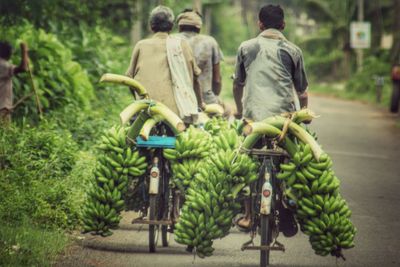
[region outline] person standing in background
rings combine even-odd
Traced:
[[[13,108],[13,96],[12,77],[22,72],[26,72],[28,69],[28,48],[25,43],[21,43],[21,61],[19,66],[16,66],[10,63],[9,61],[12,55],[12,46],[7,42],[0,41],[0,125],[8,125],[11,121],[11,116]]]

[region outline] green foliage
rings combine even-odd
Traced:
[[[28,218],[32,224],[47,228],[49,227],[74,228],[78,222],[78,215],[83,196],[85,182],[89,177],[92,164],[91,159],[88,155],[80,154],[78,164],[76,164],[78,147],[67,130],[57,130],[57,126],[53,123],[43,122],[38,128],[32,128],[28,126],[22,129],[13,127],[7,130],[1,129],[0,174],[0,215],[1,221],[16,224]]]
[[[26,19],[33,23],[37,27],[48,29],[51,23],[58,22],[67,22],[71,25],[79,25],[83,20],[90,25],[100,24],[111,28],[117,30],[129,29],[131,23],[133,18],[132,9],[134,1],[114,0],[87,0],[83,1],[77,0],[70,0],[66,1],[62,0],[2,0],[2,5],[0,5],[0,22],[8,26],[21,23],[21,20]]]
[[[61,40],[65,46],[71,49],[73,60],[79,62],[83,68],[87,71],[92,84],[97,84],[101,76],[107,72],[118,73],[123,74],[126,70],[130,61],[130,55],[129,38],[123,38],[120,36],[114,34],[108,29],[100,26],[90,27],[86,23],[82,23],[77,27],[72,28],[65,24],[53,25],[52,30],[60,36]],[[104,88],[104,85],[96,85],[96,87]]]
[[[315,50],[313,54],[308,53],[304,54],[306,70],[309,75],[314,78],[319,78],[323,77],[328,80],[340,79],[342,74],[338,68],[340,63],[343,58],[343,53],[341,50],[335,49],[328,51],[325,49],[319,49]]]
[[[17,266],[51,266],[51,263],[64,248],[69,240],[62,231],[56,230],[49,230],[39,229],[31,225],[29,221],[24,221],[21,226],[10,225],[2,223],[0,226],[0,254],[1,266],[8,266],[12,267]]]
[[[220,64],[222,80],[222,89],[220,97],[222,101],[231,102],[233,101],[233,95],[232,91],[233,87],[233,82],[232,78],[231,78],[235,71],[235,66],[232,62],[222,61]]]
[[[14,47],[18,47],[21,41],[26,41],[29,47],[31,63],[30,64],[33,72],[34,82],[38,92],[41,105],[45,111],[53,110],[64,106],[70,103],[76,104],[84,109],[90,108],[90,101],[94,98],[93,87],[88,78],[87,74],[77,62],[73,61],[71,51],[60,42],[55,35],[46,33],[42,29],[36,30],[31,24],[25,23],[24,25],[5,28],[1,28],[1,32],[0,39],[14,40]],[[28,74],[22,74],[14,79],[14,90],[15,98],[18,99],[32,92],[32,87]],[[18,117],[27,116],[31,116],[36,113],[36,104],[33,96],[16,108],[14,114]],[[20,60],[19,55],[15,52],[13,59],[15,63]]]
[[[377,76],[381,76],[386,77],[386,83],[391,81],[389,80],[390,70],[391,66],[384,60],[373,56],[369,56],[371,57],[366,58],[364,62],[363,70],[354,74],[347,83],[347,90],[353,92],[362,94],[365,93],[374,93],[376,87],[374,78]]]
[[[213,10],[213,19],[214,27],[212,31],[211,35],[215,36],[219,44],[227,55],[236,55],[237,50],[240,44],[248,38],[247,29],[243,26],[240,14],[240,10],[234,7],[227,9],[225,5],[217,5]],[[228,23],[226,18],[229,18],[229,23]],[[251,27],[254,25],[248,25]],[[256,25],[253,26],[256,27]]]

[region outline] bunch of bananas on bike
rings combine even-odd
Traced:
[[[126,207],[123,199],[129,183],[141,176],[147,171],[147,164],[146,157],[141,156],[140,152],[129,147],[126,142],[126,137],[127,129],[123,127],[114,126],[103,135],[99,147],[102,152],[98,157],[93,179],[92,184],[88,192],[88,197],[83,210],[82,215],[83,227],[85,232],[91,232],[107,236],[111,234],[110,229],[117,227],[121,218],[120,213]]]
[[[179,243],[187,245],[193,249],[200,258],[211,256],[214,249],[212,246],[214,239],[221,238],[227,235],[232,225],[232,219],[239,211],[241,207],[240,203],[236,202],[236,196],[245,186],[253,181],[257,180],[257,162],[245,154],[241,154],[237,151],[242,138],[238,136],[235,129],[220,128],[217,135],[213,137],[213,147],[209,156],[200,167],[197,174],[187,190],[185,197],[186,200],[182,209],[179,222],[175,226],[175,240]],[[217,129],[209,124],[207,129]],[[216,119],[208,123],[219,123]]]
[[[187,130],[179,135],[176,140],[175,149],[164,149],[163,153],[164,157],[170,161],[171,165],[173,183],[180,189],[185,192],[189,185],[196,175],[203,160],[209,156],[212,143],[211,135],[207,132],[195,127],[190,126]]]
[[[310,145],[299,142],[297,147],[297,151],[288,163],[280,165],[281,171],[276,177],[284,181],[287,188],[287,197],[297,204],[296,215],[302,231],[309,236],[312,247],[318,255],[326,256],[327,254],[338,255],[341,253],[341,249],[346,249],[354,247],[354,237],[356,229],[350,220],[351,212],[346,202],[342,197],[339,192],[340,181],[331,169],[332,165],[332,161],[327,154],[322,154],[318,162],[314,157]]]
[[[237,201],[237,196],[242,189],[258,179],[258,161],[246,154],[238,152],[242,145],[251,146],[260,135],[257,131],[273,131],[267,136],[272,136],[283,129],[283,117],[265,122],[268,127],[264,129],[254,125],[257,133],[244,139],[242,135],[243,123],[236,121],[230,124],[222,118],[213,117],[205,125],[204,130],[192,126],[185,129],[173,129],[177,136],[175,149],[164,149],[163,155],[171,164],[173,183],[184,193],[185,199],[179,222],[175,226],[175,237],[177,242],[192,247],[199,257],[212,256],[214,239],[223,237],[228,234],[234,216],[238,213],[241,206]],[[346,202],[339,193],[340,182],[331,169],[332,161],[316,144],[315,139],[295,122],[291,122],[293,128],[307,138],[299,138],[289,135],[294,140],[290,141],[286,136],[286,148],[291,156],[290,161],[281,165],[281,172],[276,177],[284,181],[286,188],[286,197],[296,203],[296,215],[302,231],[310,236],[310,243],[318,255],[341,255],[341,250],[353,247],[356,230],[350,220],[351,213]],[[138,149],[127,144],[127,135],[130,127],[112,127],[102,138],[102,143],[98,146],[103,152],[98,159],[93,185],[88,193],[88,200],[82,215],[85,230],[106,236],[110,234],[110,229],[117,227],[121,218],[120,213],[125,207],[126,192],[129,182],[146,174],[147,162]],[[179,119],[165,119],[171,125],[180,125]],[[143,123],[146,127],[153,126],[155,122]],[[290,142],[299,144],[294,148],[289,146]],[[151,131],[147,128],[145,136]],[[318,152],[320,157],[314,156]]]

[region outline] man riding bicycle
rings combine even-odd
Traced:
[[[260,121],[270,116],[276,115],[287,112],[292,112],[300,108],[306,108],[308,101],[308,96],[307,91],[308,83],[304,68],[302,52],[300,48],[287,40],[281,32],[285,28],[284,14],[283,9],[278,5],[265,5],[259,12],[259,27],[262,32],[257,37],[244,42],[240,46],[238,50],[233,91],[235,101],[237,109],[236,118],[244,118],[254,121]],[[280,210],[282,231],[285,236],[291,236],[297,233],[297,225],[291,212],[287,209]],[[237,225],[241,228],[247,229],[251,227],[251,204],[249,199],[245,199],[245,215],[237,221]]]
[[[169,34],[173,27],[174,23],[174,14],[170,8],[163,6],[158,6],[152,10],[150,14],[149,23],[154,35],[150,38],[139,41],[135,46],[133,50],[130,64],[128,69],[126,75],[139,81],[146,89],[151,99],[161,102],[181,117],[185,123],[192,123],[196,122],[198,114],[198,108],[203,108],[204,105],[199,82],[198,77],[201,72],[197,65],[191,49],[187,41],[173,37]]]

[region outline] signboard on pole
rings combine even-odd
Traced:
[[[357,49],[363,49],[370,48],[371,46],[371,24],[368,22],[352,22],[350,25],[350,44],[352,48]]]

